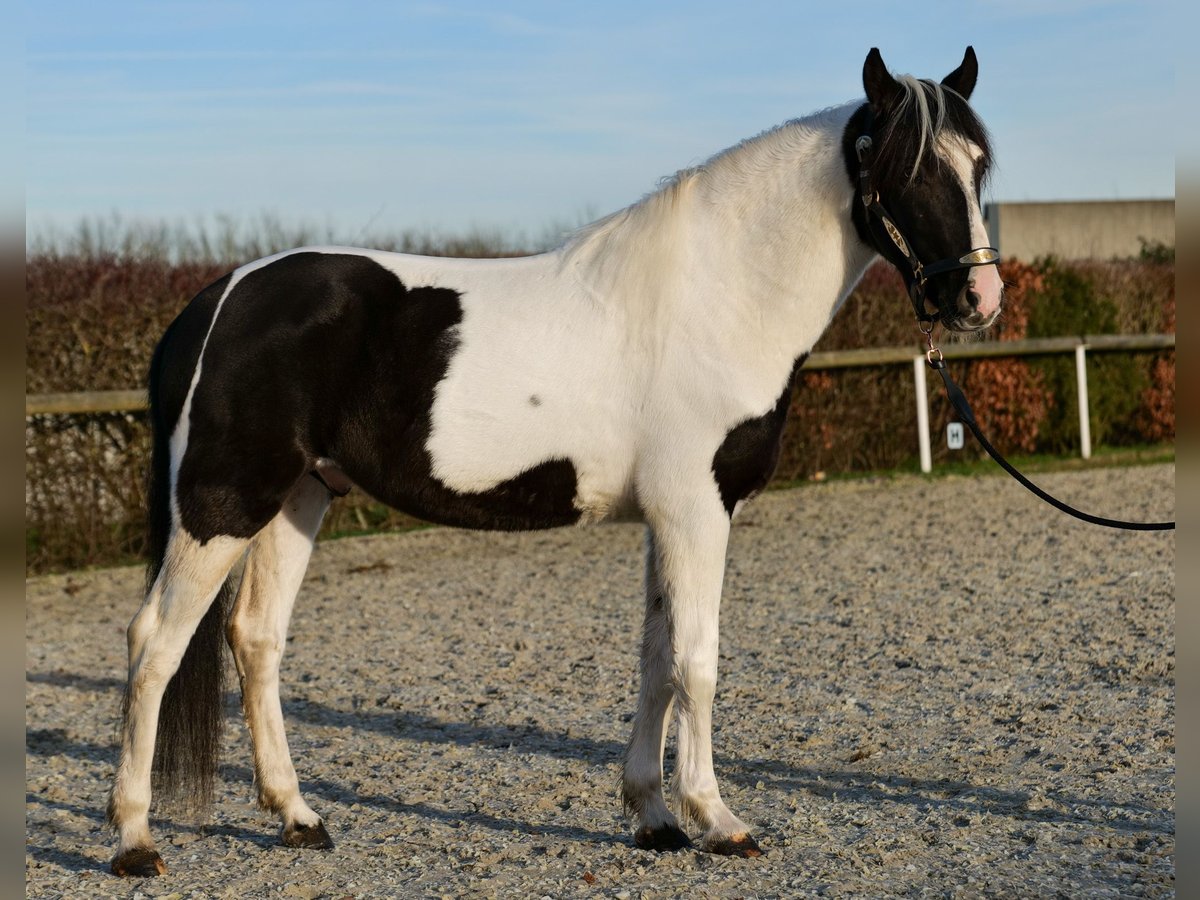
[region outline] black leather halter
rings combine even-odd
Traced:
[[[924,323],[931,323],[937,320],[937,313],[928,313],[925,308],[926,285],[930,277],[965,268],[996,264],[1000,261],[998,249],[990,247],[975,248],[958,258],[947,258],[924,265],[880,201],[879,192],[872,188],[870,162],[873,151],[873,139],[868,135],[862,135],[856,140],[855,147],[859,165],[858,180],[860,197],[868,214],[867,220],[869,228],[873,218],[879,222],[885,234],[906,259],[912,271],[912,278],[908,284],[908,291],[917,319]]]

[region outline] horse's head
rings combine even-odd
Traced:
[[[987,132],[968,104],[979,71],[973,49],[968,47],[962,64],[939,83],[889,73],[877,48],[871,50],[864,65],[863,78],[868,101],[852,117],[844,137],[847,159],[857,191],[853,214],[860,236],[898,268],[904,278],[918,316],[928,322],[937,320],[954,331],[977,331],[990,325],[999,314],[1004,287],[995,264],[999,256],[988,245],[980,204],[980,192],[992,160]]]

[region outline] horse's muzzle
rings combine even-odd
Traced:
[[[987,313],[980,311],[981,298],[970,283],[959,294],[955,303],[956,316],[942,316],[943,325],[952,331],[969,333],[985,329],[994,323],[1000,312],[1001,304],[997,303],[994,309]]]

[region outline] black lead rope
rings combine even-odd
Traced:
[[[993,446],[981,432],[969,403],[962,391],[950,376],[944,360],[940,356],[935,358],[932,353],[928,357],[929,365],[938,372],[942,379],[949,400],[981,445],[992,458],[1021,484],[1038,497],[1058,509],[1082,521],[1101,526],[1126,530],[1151,531],[1174,530],[1176,522],[1145,523],[1122,521],[1093,515],[1079,510],[1052,496],[1031,481],[1006,460]]]
[[[998,250],[992,247],[974,248],[958,258],[947,258],[924,264],[883,205],[879,193],[872,187],[870,163],[873,156],[873,139],[865,133],[858,138],[855,145],[859,164],[858,180],[860,197],[867,213],[868,230],[873,222],[878,222],[891,243],[904,257],[911,271],[911,277],[908,281],[907,288],[914,312],[924,331],[926,324],[930,329],[938,317],[936,312],[929,312],[925,307],[926,284],[931,277],[962,269],[999,263],[1000,258]]]
[[[859,165],[858,180],[860,197],[867,213],[868,229],[873,221],[881,225],[888,239],[905,258],[912,271],[907,290],[921,331],[929,348],[926,357],[929,365],[940,374],[949,400],[981,445],[996,462],[1033,494],[1063,512],[1088,523],[1113,528],[1142,531],[1175,530],[1175,522],[1139,523],[1110,519],[1083,512],[1050,495],[1031,481],[1013,466],[994,448],[981,431],[966,397],[950,376],[941,353],[933,344],[932,333],[938,315],[925,310],[925,289],[929,277],[960,269],[999,263],[999,252],[994,248],[987,247],[975,248],[957,259],[944,259],[925,265],[921,261],[894,221],[883,206],[878,193],[872,186],[870,165],[873,155],[873,139],[867,132],[856,140],[855,147]],[[872,121],[868,107],[867,129],[869,133]]]

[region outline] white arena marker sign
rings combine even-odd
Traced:
[[[950,422],[947,426],[947,444],[949,449],[954,450],[962,449],[964,445],[964,434],[962,422]]]

